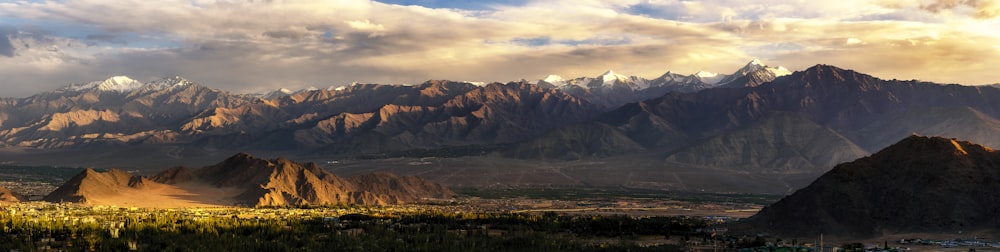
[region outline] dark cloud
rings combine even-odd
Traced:
[[[963,6],[971,8],[974,10],[973,17],[981,19],[991,19],[1000,15],[1000,7],[992,0],[936,0],[928,4],[922,4],[919,8],[934,13],[938,13],[947,10],[953,10]]]
[[[264,36],[277,39],[299,40],[307,36],[309,34],[300,31],[286,30],[275,30],[269,31],[263,33]]]
[[[10,57],[14,57],[14,48],[9,38],[9,35],[17,34],[17,30],[15,28],[11,27],[0,26],[0,55]]]
[[[127,41],[115,35],[109,34],[91,34],[86,36],[86,39],[90,41],[117,44],[123,44],[121,45],[127,44]]]

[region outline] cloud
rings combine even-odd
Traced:
[[[935,0],[928,4],[921,4],[919,8],[934,13],[940,13],[952,11],[962,11],[963,8],[971,9],[971,15],[976,18],[983,19],[989,19],[997,17],[1000,13],[1000,7],[995,0]]]
[[[374,1],[237,1],[167,0],[154,3],[138,0],[71,0],[44,2],[0,2],[0,17],[20,20],[19,32],[0,36],[0,77],[30,83],[23,93],[7,93],[3,95],[25,95],[71,83],[102,79],[110,75],[128,75],[141,79],[178,75],[215,87],[235,91],[341,85],[356,81],[372,83],[417,83],[429,79],[496,81],[540,78],[550,73],[568,76],[594,76],[610,68],[617,72],[653,78],[665,72],[692,73],[699,71],[731,72],[754,56],[795,70],[825,62],[893,78],[918,78],[946,82],[978,83],[997,82],[1000,76],[969,73],[1000,67],[1000,62],[974,56],[996,56],[1000,39],[998,24],[984,21],[997,6],[993,1],[846,0],[833,2],[819,1],[663,0],[598,0],[514,1],[468,4],[404,2],[442,8],[387,4]]]
[[[363,20],[358,20],[346,21],[348,26],[359,31],[365,32],[369,32],[369,37],[374,37],[381,36],[381,32],[385,30],[385,27],[381,24],[373,24],[370,20],[367,19]]]
[[[9,38],[10,35],[16,34],[16,28],[10,27],[0,26],[0,55],[10,57],[14,57],[14,48]]]
[[[123,45],[128,44],[127,40],[116,35],[110,34],[88,34],[85,38],[86,40],[94,42],[99,42],[116,44]]]

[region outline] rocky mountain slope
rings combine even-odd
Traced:
[[[991,144],[1000,142],[1000,135],[994,134],[1000,114],[1000,89],[989,87],[946,85],[914,81],[884,80],[850,70],[823,65],[818,65],[757,86],[740,88],[716,88],[688,94],[670,93],[659,98],[627,105],[600,116],[597,121],[617,128],[647,149],[662,152],[666,160],[705,166],[762,171],[801,171],[829,169],[832,164],[851,160],[884,147],[911,133],[934,134],[951,137],[972,138]]]
[[[135,159],[118,163],[137,168],[188,162],[201,167],[234,152],[250,151],[317,161],[379,157],[432,156],[439,152],[454,155],[500,156],[508,159],[560,161],[624,157],[642,159],[646,170],[680,167],[754,174],[819,174],[836,164],[867,155],[913,133],[928,134],[976,140],[988,146],[1000,146],[1000,89],[988,86],[945,85],[916,81],[886,80],[834,66],[820,65],[792,73],[782,68],[773,68],[755,60],[730,75],[703,72],[690,75],[667,73],[652,80],[609,71],[599,76],[569,79],[553,76],[534,84],[525,81],[487,84],[434,80],[415,85],[356,84],[334,89],[301,90],[270,99],[215,90],[176,77],[145,83],[122,77],[75,85],[26,98],[0,99],[0,155],[0,159],[29,162],[49,159],[67,166],[104,159]],[[607,169],[614,169],[614,162],[608,162]]]
[[[50,202],[73,202],[84,203],[91,202],[99,198],[116,196],[127,193],[135,193],[144,187],[149,183],[148,179],[138,176],[134,176],[120,169],[111,169],[105,172],[100,172],[89,168],[73,177],[43,199]]]
[[[2,187],[0,187],[0,203],[7,202],[18,202],[25,201],[28,199],[22,195],[16,193],[9,190],[9,189]]]
[[[600,106],[608,110],[630,103],[655,98],[670,92],[690,93],[715,87],[750,87],[771,81],[778,77],[792,73],[783,67],[770,67],[755,58],[732,74],[717,74],[704,71],[689,75],[667,72],[656,78],[650,79],[634,76],[626,76],[610,70],[596,77],[582,77],[566,80],[557,75],[551,75],[544,79],[537,82],[538,86],[555,88],[579,98]]]
[[[844,160],[851,160],[866,156],[868,152],[856,145],[852,141],[832,130],[819,125],[805,118],[801,114],[778,112],[765,116],[761,119],[743,127],[712,137],[707,140],[683,149],[669,155],[665,160],[707,167],[726,167],[741,168],[748,172],[779,173],[812,172],[823,172]]]
[[[376,173],[342,179],[312,163],[302,164],[282,158],[271,160],[256,158],[241,152],[217,164],[198,169],[179,167],[169,169],[151,177],[135,176],[117,169],[101,172],[88,169],[70,180],[46,197],[45,201],[56,202],[103,203],[131,204],[118,199],[128,195],[131,200],[137,197],[162,198],[175,194],[197,199],[202,198],[191,194],[223,192],[227,195],[213,195],[212,202],[194,202],[199,203],[221,203],[227,205],[266,206],[339,205],[391,205],[417,201],[427,198],[448,198],[454,196],[453,192],[441,185],[415,177]],[[205,187],[213,189],[206,193]]]
[[[812,237],[821,234],[849,237],[869,237],[887,234],[921,232],[953,232],[1000,228],[1000,221],[996,217],[1000,211],[1000,152],[974,143],[939,137],[926,137],[913,135],[870,156],[837,166],[806,187],[762,210],[746,222],[758,230],[793,237]]]
[[[6,102],[2,109],[3,118],[0,139],[6,145],[41,149],[160,144],[177,144],[208,149],[239,150],[320,150],[324,152],[353,152],[372,153],[419,148],[433,148],[458,145],[511,143],[534,137],[549,129],[589,119],[599,111],[596,106],[559,91],[525,83],[492,84],[480,87],[471,84],[446,81],[432,81],[416,86],[370,85],[356,85],[340,90],[315,90],[272,100],[264,100],[211,89],[179,79],[170,79],[144,84],[135,81],[127,82],[124,77],[115,77],[104,82],[70,86],[61,90]],[[105,87],[117,82],[126,82],[121,86]]]

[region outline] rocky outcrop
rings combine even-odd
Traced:
[[[455,197],[455,193],[440,184],[436,183],[414,176],[398,176],[394,174],[385,172],[375,172],[371,173],[347,178],[346,181],[352,183],[357,186],[359,190],[369,193],[378,201],[393,204],[399,204],[409,202],[415,202],[425,199],[431,198],[438,199]]]
[[[198,193],[231,192],[229,198],[208,203],[225,202],[236,205],[261,207],[268,206],[341,205],[388,205],[410,203],[429,198],[448,198],[454,196],[453,192],[441,185],[415,177],[400,177],[385,173],[366,175],[344,180],[312,163],[302,164],[282,158],[267,160],[240,153],[214,165],[196,169],[177,167],[163,171],[151,177],[134,176],[116,168],[102,173],[89,168],[77,175],[43,199],[47,201],[85,203],[122,202],[113,198],[126,194],[133,200],[144,195],[162,197],[175,197],[161,194],[183,194],[191,203],[207,203],[195,200],[201,198]],[[207,187],[218,190],[203,190]]]
[[[0,187],[0,203],[7,202],[11,203],[27,201],[27,197],[24,196],[15,192],[9,190],[9,189],[2,187]]]
[[[239,204],[254,206],[342,205],[388,205],[415,202],[425,198],[446,198],[454,196],[453,192],[438,184],[415,177],[400,177],[390,174],[381,173],[362,176],[345,180],[325,170],[313,163],[302,164],[282,158],[267,160],[253,157],[245,153],[240,153],[214,165],[197,169],[173,168],[153,176],[153,181],[169,184],[200,183],[222,188],[235,188],[241,192],[233,200]]]

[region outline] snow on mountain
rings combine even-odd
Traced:
[[[346,90],[351,87],[363,85],[363,83],[356,81],[354,81],[347,85],[338,86],[334,85],[332,85],[325,90],[329,91],[342,91]]]
[[[132,79],[126,76],[114,76],[102,82],[97,86],[98,90],[105,91],[116,91],[122,93],[126,92],[140,88],[144,85],[143,83]]]
[[[127,92],[142,87],[143,83],[125,76],[114,76],[101,81],[95,81],[83,84],[73,84],[64,88],[64,90],[75,91],[113,91],[121,93]]]
[[[562,77],[558,75],[550,74],[552,75],[549,75],[541,81],[551,84],[558,87],[558,86],[562,86],[567,84],[565,79]]]
[[[101,81],[97,81],[81,84],[72,84],[60,89],[64,91],[89,92],[89,91],[127,93],[137,90],[156,91],[171,88],[185,86],[192,83],[178,76],[162,79],[148,83],[144,83],[126,76],[114,76]]]
[[[673,73],[668,71],[668,72],[653,80],[652,79],[653,86],[666,86],[676,84],[696,84],[704,82],[695,75],[684,75]]]
[[[696,73],[693,75],[703,82],[707,84],[712,84],[710,85],[718,84],[720,81],[729,76],[730,75],[709,72],[705,71],[700,71]]]
[[[143,88],[154,91],[180,87],[187,86],[193,83],[179,76],[175,76],[173,77],[166,78],[150,82],[145,84]]]
[[[475,81],[465,81],[463,82],[468,83],[478,87],[484,87],[488,85],[490,83],[485,82]]]
[[[262,94],[261,93],[249,94],[251,96],[260,98],[265,99],[274,99],[286,96],[288,96],[320,90],[320,89],[313,86],[309,86],[309,87],[297,90],[293,90],[286,88],[279,88],[275,90]],[[331,87],[324,89],[330,91],[336,90],[332,85]]]
[[[745,76],[754,72],[764,70],[770,72],[776,76],[774,77],[778,77],[791,74],[791,72],[785,68],[780,66],[776,68],[769,67],[769,66],[763,63],[758,59],[754,59],[733,74],[736,75]]]
[[[626,76],[614,73],[612,70],[608,70],[599,77],[602,81],[601,87],[602,86],[607,87],[611,87],[618,83],[627,81],[629,79]]]
[[[792,74],[792,71],[791,71],[787,69],[782,66],[778,66],[777,68],[768,68],[766,69],[771,72],[776,76],[774,77],[779,77]]]
[[[592,88],[596,87],[611,88],[624,86],[634,90],[640,90],[649,88],[649,80],[644,78],[633,76],[627,76],[615,73],[613,70],[608,70],[600,76],[595,79],[600,82],[591,82],[588,86]]]
[[[286,88],[280,88],[272,91],[262,95],[260,95],[260,98],[267,99],[273,99],[291,95],[295,93],[296,92]]]
[[[732,74],[724,74],[702,71],[693,74],[687,75],[668,72],[654,79],[647,79],[635,76],[628,76],[609,70],[596,77],[580,77],[568,80],[558,75],[552,74],[536,82],[540,84],[547,83],[560,89],[581,88],[585,90],[596,89],[606,89],[618,87],[626,87],[635,91],[643,90],[653,87],[670,87],[687,92],[713,87],[725,85],[751,75],[755,81],[770,81],[777,77],[788,75],[793,73],[784,67],[769,67],[758,59],[754,59]]]
[[[765,82],[769,82],[775,78],[791,74],[791,71],[781,66],[775,68],[767,66],[758,59],[753,59],[743,67],[737,70],[735,73],[724,78],[718,83],[718,86],[727,87],[744,87],[760,85]]]

